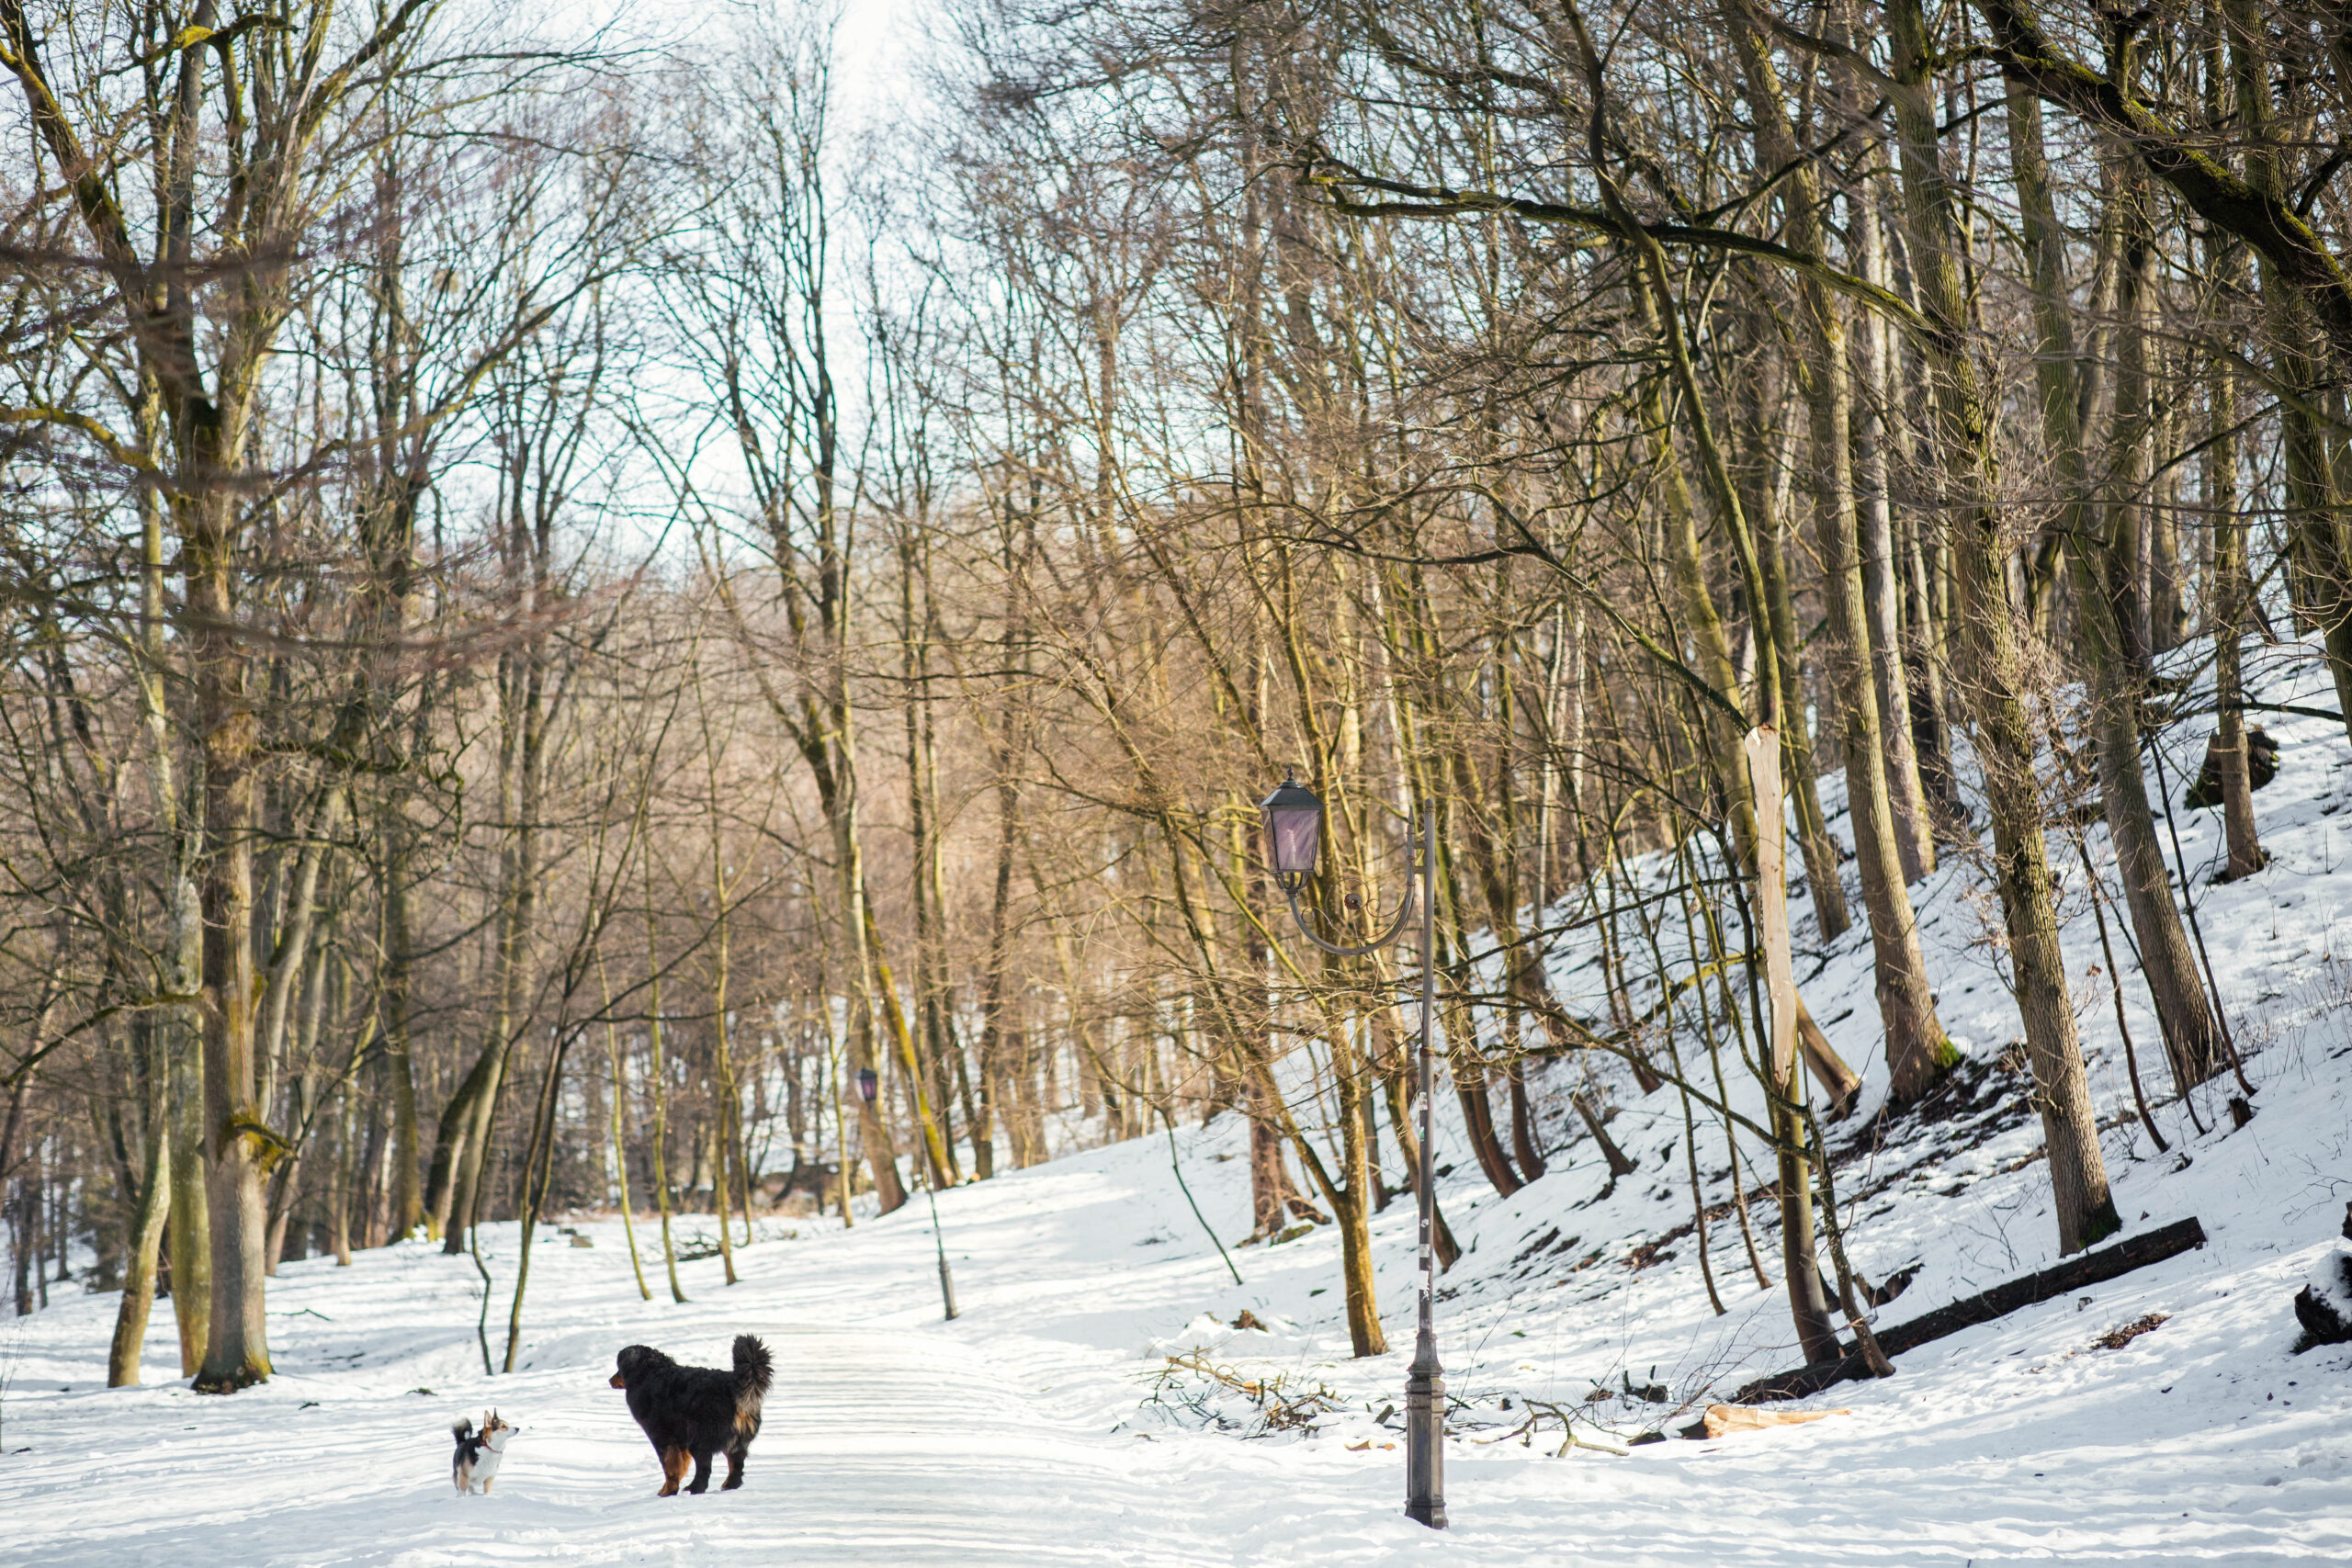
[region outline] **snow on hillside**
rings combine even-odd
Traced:
[[[1727,1313],[1713,1314],[1698,1270],[1679,1097],[1615,1081],[1612,1133],[1640,1164],[1617,1184],[1564,1110],[1571,1066],[1537,1075],[1553,1158],[1546,1178],[1500,1201],[1442,1127],[1442,1202],[1466,1254],[1444,1281],[1440,1343],[1456,1407],[1447,1464],[1453,1529],[1436,1535],[1403,1520],[1399,1420],[1411,1322],[1411,1205],[1400,1197],[1374,1223],[1389,1356],[1350,1360],[1330,1231],[1238,1251],[1236,1287],[1171,1178],[1167,1137],[1093,1150],[941,1197],[963,1318],[943,1325],[924,1205],[848,1230],[809,1221],[739,1253],[744,1282],[724,1288],[717,1258],[683,1265],[690,1303],[638,1300],[616,1221],[581,1222],[583,1248],[549,1227],[536,1247],[522,1370],[485,1378],[473,1336],[480,1292],[472,1263],[420,1245],[289,1265],[270,1292],[276,1380],[226,1401],[194,1397],[183,1382],[102,1388],[112,1297],[75,1300],[0,1329],[0,1562],[73,1564],[788,1563],[1926,1563],[2352,1562],[2352,1347],[2295,1354],[2290,1297],[2334,1239],[2352,1192],[2352,846],[2338,841],[2352,757],[2333,721],[2280,716],[2281,773],[2256,800],[2270,868],[2221,887],[2218,814],[2178,812],[2203,727],[2180,727],[2167,773],[2204,936],[2256,1089],[2254,1121],[2233,1128],[2227,1076],[2199,1093],[2200,1134],[2175,1102],[2155,1111],[2166,1154],[2137,1125],[2077,862],[2062,853],[2069,962],[2115,1195],[2132,1233],[2195,1214],[2206,1248],[1921,1348],[1884,1382],[1843,1384],[1806,1404],[1851,1411],[1804,1427],[1561,1456],[1560,1412],[1595,1446],[1688,1424],[1694,1407],[1798,1359],[1782,1292],[1758,1290],[1731,1217],[1710,1222],[1710,1257]],[[1859,1113],[1832,1130],[1853,1263],[1873,1282],[1917,1269],[1885,1324],[2054,1260],[2055,1241],[2023,1077],[2002,1060],[2017,1027],[1968,868],[1951,861],[1916,894],[1944,1021],[1970,1052],[1954,1108],[1931,1128],[1871,1126],[1882,1089],[1864,931],[1799,955],[1804,997],[1868,1086]],[[616,1348],[639,1339],[711,1363],[741,1329],[768,1336],[780,1371],[743,1492],[657,1500],[655,1461],[605,1380]],[[1230,1115],[1177,1135],[1174,1154],[1210,1224],[1230,1240],[1249,1228],[1245,1128]],[[447,1484],[449,1421],[493,1404],[521,1427],[492,1497],[456,1498]],[[2266,701],[2332,707],[2324,672],[2290,645],[2256,661]],[[2126,985],[2151,1098],[2169,1094],[2152,1015]],[[497,1341],[517,1238],[512,1224],[487,1232]],[[1710,1204],[1727,1195],[1722,1134],[1701,1120],[1697,1152]],[[147,1364],[174,1364],[169,1310],[158,1309]],[[1755,1203],[1758,1247],[1778,1286],[1770,1204]],[[1595,983],[1570,949],[1556,971],[1567,995]],[[2154,1314],[2165,1321],[2113,1349],[2094,1341]]]

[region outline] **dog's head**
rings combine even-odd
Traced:
[[[480,1432],[481,1439],[494,1452],[501,1451],[516,1428],[503,1420],[494,1409],[486,1412]]]
[[[669,1361],[669,1358],[652,1348],[633,1344],[618,1352],[616,1371],[608,1382],[611,1387],[624,1390]]]

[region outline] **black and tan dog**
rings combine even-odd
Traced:
[[[707,1489],[713,1454],[724,1451],[729,1465],[721,1490],[740,1487],[747,1448],[760,1430],[762,1404],[772,1382],[772,1363],[766,1346],[755,1337],[745,1333],[734,1338],[732,1371],[682,1366],[662,1352],[639,1345],[621,1349],[610,1385],[626,1391],[628,1409],[661,1457],[664,1474],[663,1497],[678,1493],[691,1458],[695,1473],[685,1491],[699,1494]]]

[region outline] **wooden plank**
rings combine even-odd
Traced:
[[[1878,1333],[1880,1345],[1890,1358],[1978,1325],[2203,1247],[2207,1238],[2199,1221],[2192,1216],[1955,1301],[1924,1315]],[[1789,1399],[1821,1391],[1839,1382],[1869,1376],[1869,1369],[1859,1352],[1751,1382],[1734,1395],[1735,1404]]]

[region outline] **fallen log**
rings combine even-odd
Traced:
[[[1959,1300],[1902,1325],[1878,1331],[1877,1337],[1886,1356],[1893,1357],[1962,1330],[2203,1247],[2207,1238],[2199,1221],[2192,1216]],[[1819,1392],[1838,1382],[1870,1375],[1866,1360],[1858,1351],[1752,1382],[1735,1393],[1732,1403],[1742,1404],[1794,1398]]]

